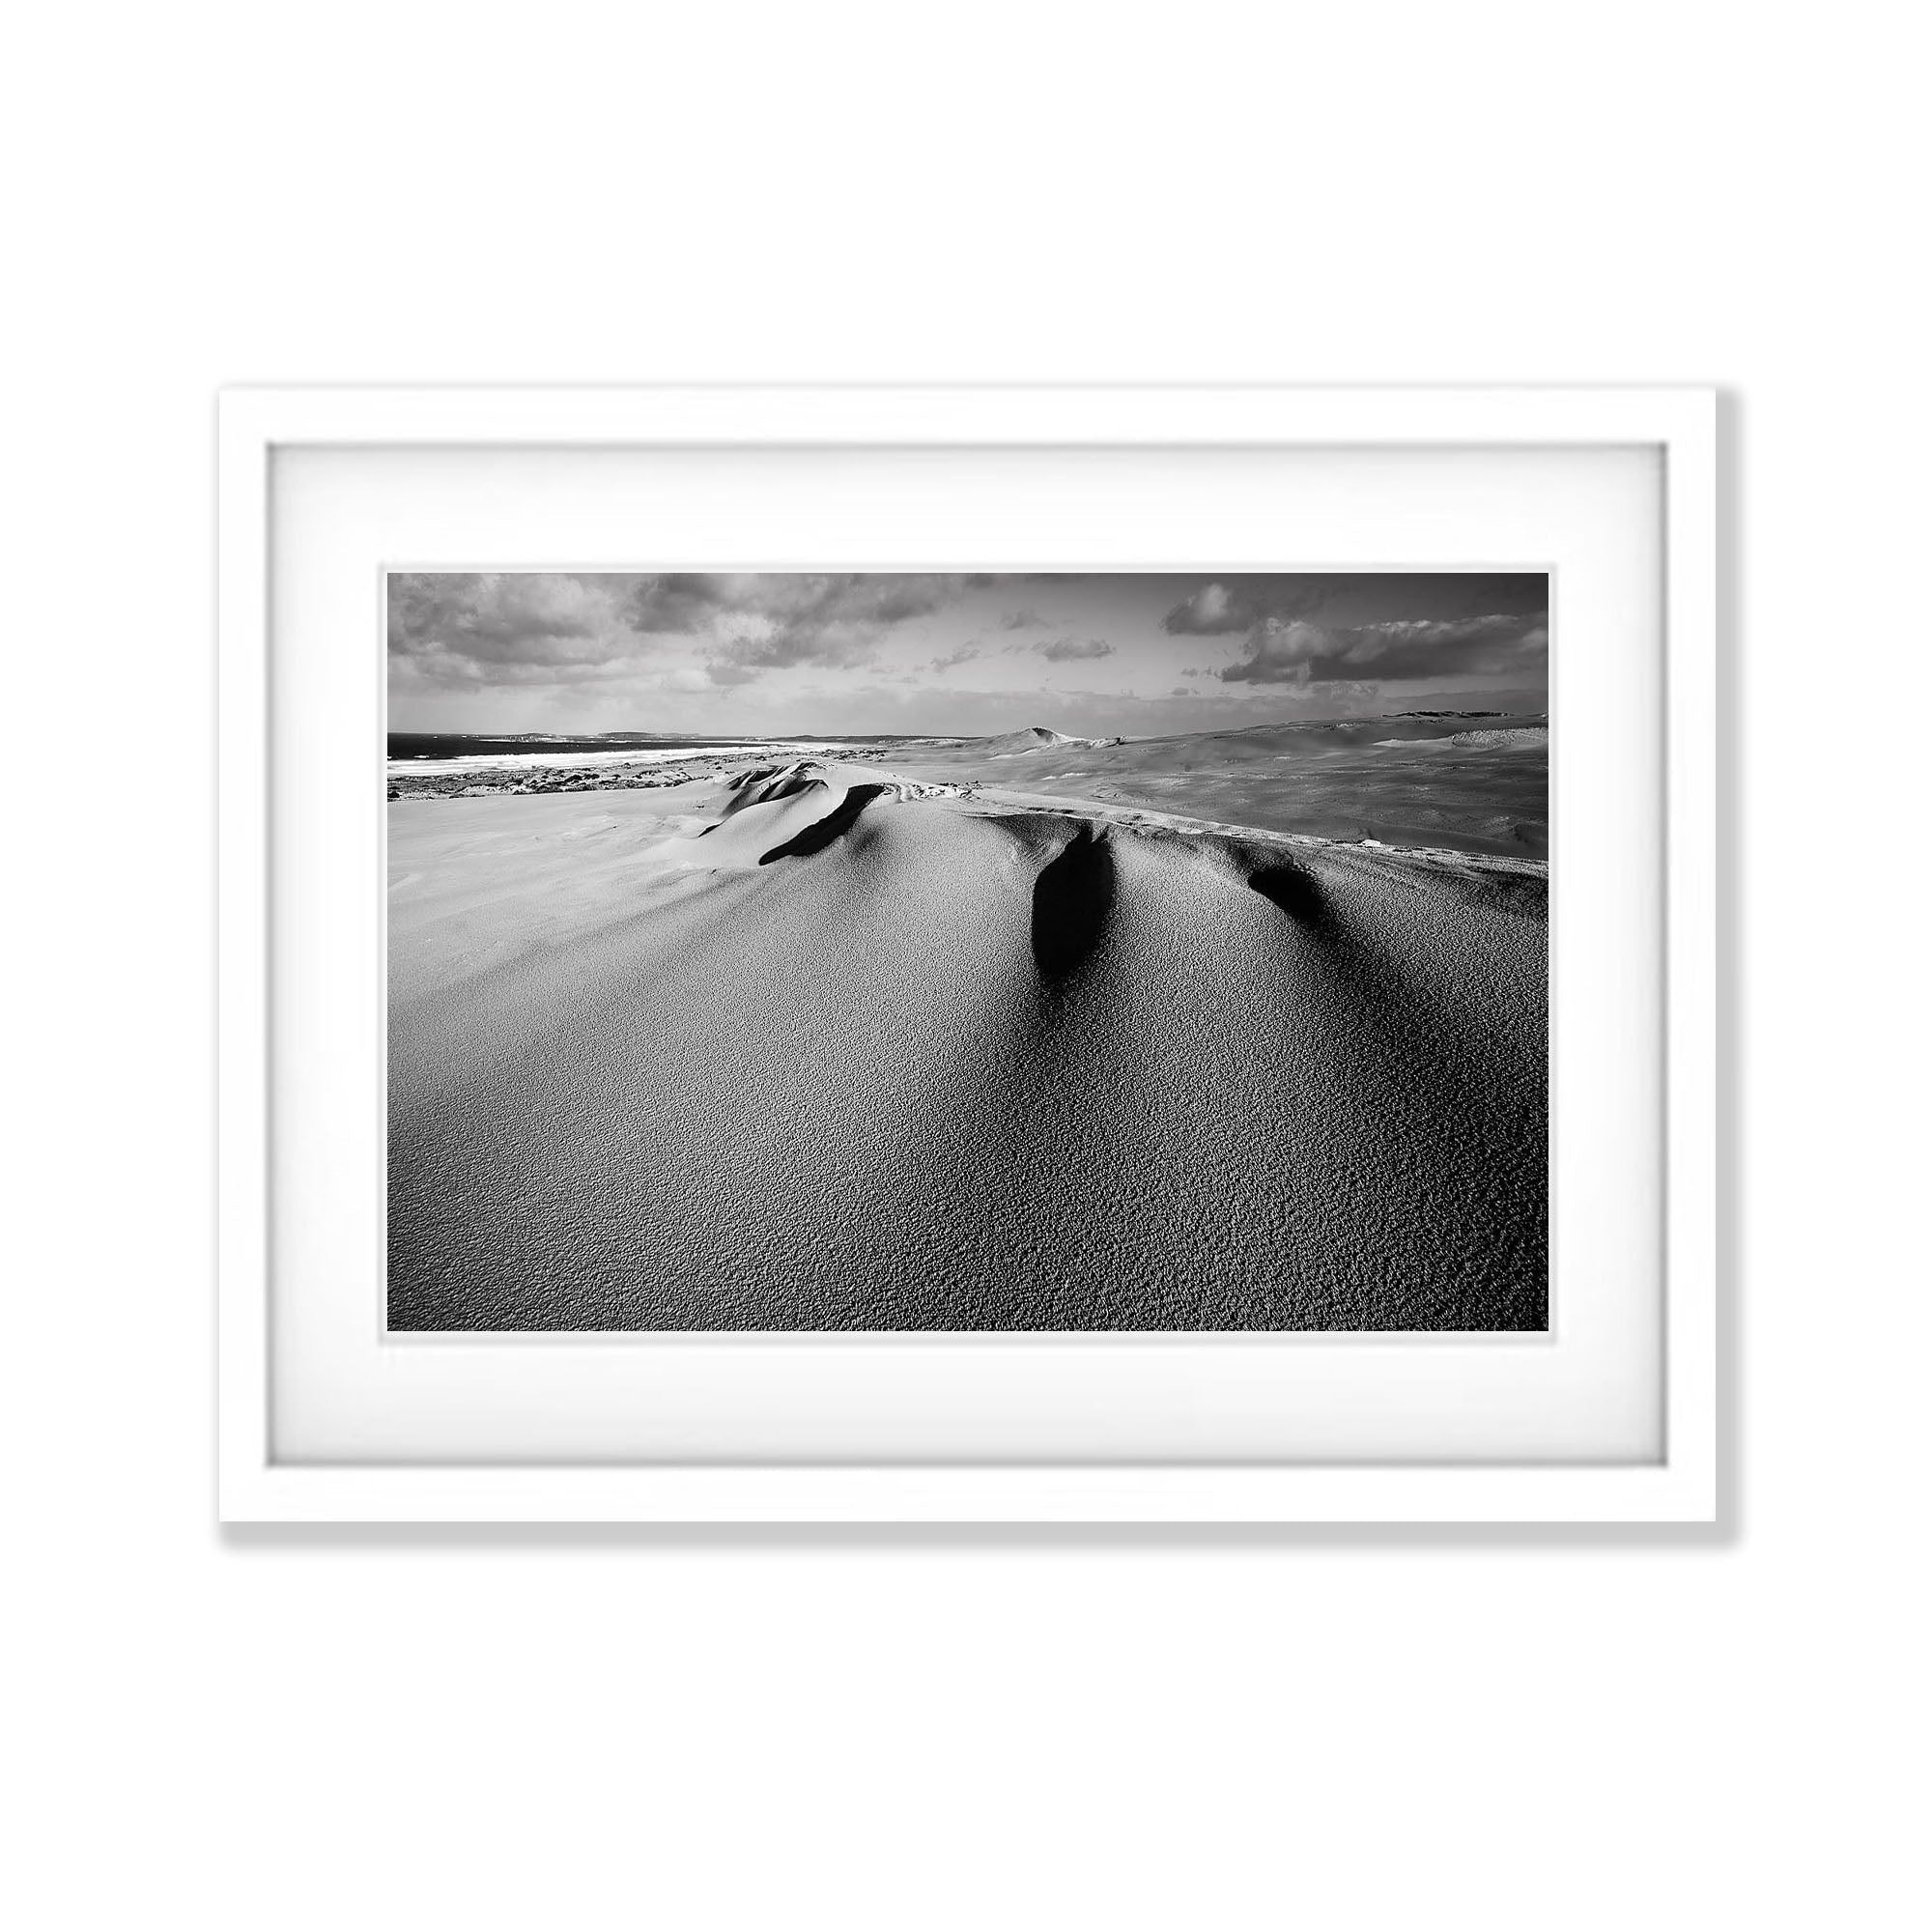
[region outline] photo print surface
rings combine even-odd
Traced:
[[[388,1325],[392,1331],[1521,1331],[1548,1327],[1548,578],[1544,573],[410,573],[387,579]]]

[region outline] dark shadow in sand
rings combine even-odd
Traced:
[[[1115,896],[1115,864],[1106,832],[1081,825],[1064,848],[1042,867],[1036,880],[1032,898],[1031,940],[1034,960],[1042,980],[1062,980],[1079,969],[1098,948]]]
[[[838,806],[824,817],[808,826],[790,839],[761,855],[758,863],[763,867],[782,858],[810,856],[822,850],[850,830],[868,804],[893,789],[887,785],[870,784],[852,787]]]
[[[1277,865],[1261,867],[1247,877],[1249,887],[1280,909],[1311,937],[1330,942],[1338,936],[1339,924],[1321,883],[1312,873],[1294,866]]]

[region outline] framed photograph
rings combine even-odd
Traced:
[[[1718,1512],[1715,1201],[1715,401],[1707,389],[236,389],[220,399],[221,1038],[220,1512],[230,1520],[1700,1522]]]

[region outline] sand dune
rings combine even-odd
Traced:
[[[1125,805],[1273,831],[1540,859],[1547,855],[1548,732],[1544,718],[1430,711],[1365,719],[1290,723],[1145,739],[1076,738],[1039,726],[988,738],[847,741],[768,741],[755,747],[713,741],[610,749],[533,750],[536,741],[497,741],[488,754],[425,758],[414,740],[387,768],[390,799],[661,788],[727,774],[751,755],[772,757],[809,753],[876,760],[895,773],[941,783],[1001,786],[1077,803]]]
[[[962,748],[976,756],[1003,758],[1027,756],[1065,750],[1086,750],[1103,748],[1123,742],[1117,738],[1082,738],[1036,725],[1019,731],[990,737],[959,741]]]
[[[1105,800],[1068,804],[881,766],[769,762],[645,791],[396,801],[390,805],[390,1320],[397,1328],[1535,1328],[1545,1322],[1545,870],[1535,863],[1335,846]]]

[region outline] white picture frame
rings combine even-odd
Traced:
[[[1716,400],[1708,388],[697,388],[236,389],[219,402],[220,1134],[218,1510],[227,1521],[403,1521],[1709,1523],[1719,1514],[1716,1165]],[[307,1461],[277,1454],[270,1175],[270,715],[274,660],[272,513],[277,458],[300,449],[468,452],[835,451],[881,464],[943,450],[1179,452],[1210,450],[1329,452],[1645,451],[1660,474],[1662,946],[1656,961],[1662,1065],[1655,1160],[1662,1172],[1657,1451],[1641,1460],[1383,1459],[1216,1462],[1150,1459],[784,1460],[752,1457],[615,1462],[509,1456],[445,1463],[383,1453]],[[1554,1127],[1588,1096],[1559,1092]]]

